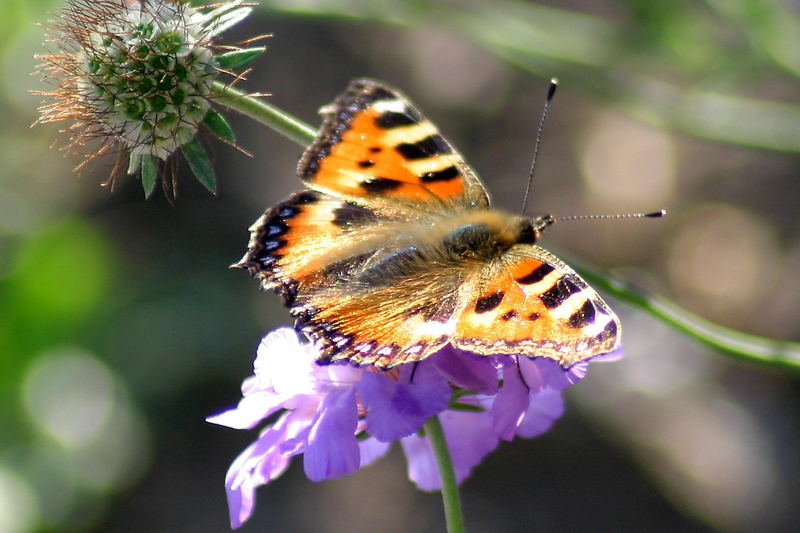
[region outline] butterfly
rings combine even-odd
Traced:
[[[447,345],[482,355],[509,354],[551,358],[564,367],[615,350],[620,343],[621,323],[596,292],[559,258],[535,244],[553,217],[523,217],[493,209],[481,180],[449,142],[400,92],[376,80],[353,80],[342,94],[321,110],[323,122],[319,135],[300,160],[297,173],[306,187],[267,211],[252,225],[248,251],[235,267],[246,268],[266,288],[277,292],[295,320],[295,327],[315,340],[320,349],[319,363],[342,361],[385,369],[401,364],[423,360]]]

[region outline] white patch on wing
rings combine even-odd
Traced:
[[[386,136],[392,146],[394,146],[405,143],[413,144],[423,140],[430,136],[438,133],[437,129],[429,122],[425,121],[415,124],[395,127],[389,130]]]
[[[588,337],[594,337],[600,334],[609,323],[613,321],[612,316],[599,310],[597,310],[594,321],[586,326],[582,330],[582,334]]]
[[[376,110],[382,113],[384,112],[405,113],[407,108],[405,102],[401,100],[397,99],[393,99],[389,100],[380,100],[373,102],[372,107]]]

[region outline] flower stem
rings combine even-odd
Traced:
[[[425,435],[429,438],[435,455],[442,484],[441,490],[448,533],[461,533],[465,532],[460,498],[455,474],[443,429],[438,416],[433,416],[424,425]]]
[[[624,280],[605,273],[601,274],[585,267],[579,267],[580,273],[591,283],[627,303],[637,306],[668,325],[708,345],[736,358],[770,367],[800,371],[800,343],[773,339],[746,334],[720,326],[688,312],[662,297],[652,295]],[[239,90],[219,82],[214,82],[215,99],[219,104],[247,115],[303,146],[309,146],[314,140],[317,133],[313,128],[287,112]]]
[[[213,82],[213,100],[221,105],[250,117],[303,146],[311,145],[317,134],[316,130],[292,115],[262,100],[230,86],[220,82]]]

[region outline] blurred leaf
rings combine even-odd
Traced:
[[[236,140],[234,132],[227,120],[219,113],[213,109],[209,109],[204,119],[204,124],[216,135],[222,139],[231,143],[235,143]]]
[[[196,136],[190,141],[181,147],[181,151],[198,181],[206,187],[211,193],[216,194],[217,183],[214,171],[209,157],[205,149],[200,143]]]
[[[235,72],[243,70],[247,67],[266,51],[266,47],[263,46],[233,51],[215,56],[218,65],[221,69]]]
[[[147,154],[141,156],[141,179],[146,199],[152,195],[156,184],[158,163],[157,160],[154,156]]]
[[[103,236],[89,224],[76,220],[69,220],[45,228],[32,236],[22,247],[8,282],[12,300],[18,311],[26,315],[38,317],[44,321],[73,322],[81,319],[99,302],[108,285],[111,262],[111,253]]]
[[[21,245],[9,275],[0,285],[0,310],[3,318],[0,322],[0,380],[14,380],[18,372],[37,351],[53,342],[64,343],[75,337],[80,327],[89,322],[107,293],[113,269],[113,257],[107,241],[94,227],[85,222],[72,219],[50,225],[34,233]]]
[[[219,7],[205,14],[205,26],[211,30],[213,35],[218,35],[237,24],[246,18],[252,11],[252,7],[236,7],[244,2],[230,2],[223,4]]]
[[[478,405],[456,402],[452,402],[448,405],[448,409],[456,411],[469,412],[485,412],[486,409]]]
[[[744,32],[753,46],[758,48],[777,65],[796,77],[800,77],[800,17],[789,11],[780,3],[769,0],[706,0],[706,4],[729,20],[734,22],[742,32]]]
[[[141,156],[137,154],[130,153],[129,158],[129,162],[127,170],[127,174],[132,176],[137,174],[140,169],[141,165]]]
[[[378,20],[394,24],[409,25],[415,22],[420,22],[431,8],[431,2],[423,0],[407,0],[401,3],[394,0],[350,0],[346,2],[339,0],[308,0],[300,3],[295,0],[264,0],[259,2],[259,6],[289,13],[307,16],[314,16],[335,17]]]
[[[337,14],[399,24],[443,24],[456,30],[509,63],[545,79],[556,76],[571,90],[608,102],[627,115],[657,127],[674,129],[702,138],[741,145],[796,153],[800,152],[800,106],[790,102],[771,101],[746,96],[761,87],[771,87],[779,73],[749,77],[749,86],[731,85],[726,66],[748,64],[748,68],[769,69],[770,63],[758,62],[760,56],[769,57],[787,71],[800,75],[800,18],[772,0],[706,0],[714,11],[692,2],[660,2],[653,3],[634,0],[625,1],[635,24],[621,24],[609,18],[517,0],[496,0],[492,2],[465,0],[456,4],[420,0],[400,9],[382,9],[363,1],[348,2],[345,7],[334,1],[318,0],[303,4],[302,10],[283,0],[267,0],[261,5],[278,10],[312,14]],[[731,25],[714,17],[715,12],[739,22],[738,33],[731,34]]]

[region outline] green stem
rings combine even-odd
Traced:
[[[250,117],[303,146],[311,145],[317,134],[316,130],[292,115],[258,98],[250,96],[246,93],[220,82],[214,82],[213,87],[214,94],[213,100],[221,105]]]
[[[720,326],[686,311],[666,299],[648,293],[624,280],[605,273],[601,274],[585,267],[580,267],[581,274],[594,285],[621,300],[645,310],[653,316],[680,331],[704,343],[736,358],[769,366],[800,371],[800,343],[771,339],[743,333]],[[216,82],[214,86],[216,101],[224,106],[249,116],[303,146],[307,146],[313,142],[317,133],[311,126],[274,106],[229,86]]]
[[[601,275],[582,266],[576,267],[591,284],[621,300],[644,310],[663,322],[688,335],[722,352],[746,361],[772,367],[777,367],[794,371],[800,371],[800,343],[767,338],[744,333],[718,325],[683,309],[666,299],[648,292],[624,279],[607,273]]]
[[[447,533],[461,533],[465,531],[459,491],[452,462],[443,429],[437,415],[427,421],[424,427],[425,434],[431,442],[438,468],[442,485],[441,491],[445,513]]]

